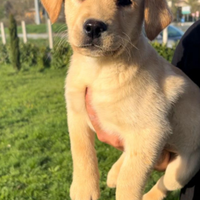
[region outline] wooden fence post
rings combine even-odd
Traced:
[[[22,28],[23,37],[23,41],[26,45],[27,41],[27,37],[26,26],[25,21],[23,21],[21,22]]]
[[[49,43],[49,48],[52,49],[53,49],[53,37],[52,26],[50,20],[48,19],[47,21],[48,25],[48,29]]]
[[[5,33],[4,24],[2,22],[0,23],[1,31],[2,42],[5,46],[6,42],[6,37]]]
[[[165,28],[163,31],[163,45],[167,45],[168,41],[168,28]]]

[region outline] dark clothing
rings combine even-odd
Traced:
[[[199,171],[186,186],[181,190],[180,199],[181,200],[200,200],[200,171]]]
[[[200,87],[200,20],[199,20],[190,27],[184,35],[183,37],[180,41],[176,49],[172,62],[172,64],[180,68],[187,76]],[[200,170],[192,179],[181,191],[180,200],[200,200]]]
[[[188,76],[200,87],[200,20],[199,20],[190,27],[186,32],[180,41],[176,49],[172,62],[172,64],[180,68]]]

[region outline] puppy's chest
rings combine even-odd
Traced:
[[[95,109],[102,108],[108,108],[111,110],[113,106],[115,107],[119,105],[121,105],[122,107],[123,102],[129,97],[134,95],[134,89],[133,83],[134,85],[132,78],[128,77],[127,76],[126,78],[124,74],[105,75],[107,74],[105,72],[104,74],[95,79],[89,87],[91,88],[92,92],[92,104],[97,108]]]
[[[91,99],[91,104],[97,115],[100,122],[103,128],[112,132],[119,132],[119,127],[124,127],[124,126],[134,122],[138,114],[139,114],[137,110],[139,101],[137,94],[135,90],[134,83],[128,79],[123,78],[123,81],[121,78],[113,76],[111,79],[105,76],[97,79],[93,83],[90,87],[92,92]]]
[[[136,77],[126,73],[121,73],[111,77],[104,75],[105,76],[100,76],[90,85],[92,92],[91,100],[91,104],[96,113],[103,128],[112,132],[121,132],[124,130],[129,130],[133,128],[138,126],[142,127],[149,123],[156,117],[160,115],[160,108],[163,103],[162,95],[159,95],[153,84],[146,84],[147,81],[139,79]]]

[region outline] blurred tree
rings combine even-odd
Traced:
[[[5,13],[6,17],[9,17],[10,14],[13,13],[13,7],[11,3],[9,2],[11,1],[7,1],[4,3]]]
[[[35,23],[34,8],[35,10],[34,1],[35,0],[0,0],[0,21],[3,21],[7,26],[9,23],[9,13],[11,12],[15,17],[16,21],[20,24],[21,21],[24,20],[28,23]],[[59,20],[60,22],[64,22],[65,20],[64,10],[63,8],[60,17],[59,15]],[[41,5],[41,7],[40,13],[42,16],[42,11],[43,9]],[[44,17],[43,22],[45,22]],[[31,17],[29,16],[32,15]]]
[[[190,6],[191,6],[191,12],[193,13],[200,10],[200,4],[198,0],[187,0],[186,3],[187,4]]]
[[[169,3],[170,1],[170,8],[174,18],[176,21],[178,7],[175,5],[180,1],[178,0],[168,0]]]
[[[14,68],[18,71],[20,70],[20,56],[19,43],[19,39],[17,33],[17,26],[16,21],[13,15],[14,14],[10,14],[9,21],[10,22],[9,27],[10,43],[10,52],[11,62]]]
[[[0,19],[4,18],[4,7],[2,6],[0,6]]]

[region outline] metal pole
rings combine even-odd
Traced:
[[[26,45],[27,42],[27,37],[26,26],[25,21],[23,21],[21,22],[22,26],[23,40]]]
[[[4,24],[2,22],[0,23],[1,31],[2,42],[5,46],[6,42],[6,37],[5,33]]]
[[[40,10],[39,4],[39,0],[35,0],[35,20],[36,24],[40,24],[41,23],[40,18],[40,14],[39,10]]]
[[[49,43],[49,48],[52,49],[53,49],[53,36],[52,27],[50,19],[47,20],[48,25],[48,29]]]

